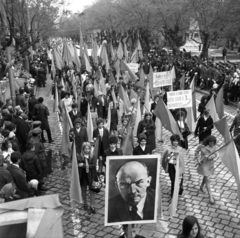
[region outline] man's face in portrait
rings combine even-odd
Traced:
[[[124,200],[124,201],[128,203],[129,206],[136,206],[146,195],[147,187],[149,187],[152,178],[148,174],[147,168],[142,164],[136,161],[132,161],[127,163],[121,167],[116,176],[116,185],[120,194]]]

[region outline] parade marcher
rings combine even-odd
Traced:
[[[103,160],[104,151],[108,149],[109,147],[108,141],[109,135],[109,131],[105,128],[104,127],[104,123],[102,118],[98,118],[97,123],[97,127],[93,132],[93,138],[95,142],[99,137],[99,151],[98,155],[99,163],[99,171],[98,171],[101,175],[103,172],[103,166],[105,166],[105,162]]]
[[[210,176],[214,174],[214,160],[217,156],[216,152],[215,154],[216,148],[216,138],[213,136],[209,136],[203,141],[203,145],[201,144],[198,146],[195,152],[195,156],[198,163],[198,165],[197,172],[202,175],[203,175],[203,179],[201,184],[200,187],[200,192],[205,193],[204,187],[205,185],[209,195],[210,203],[213,204],[215,203],[214,199],[212,195],[210,183]]]
[[[69,92],[65,92],[65,95],[63,99],[62,98],[63,107],[64,105],[68,113],[72,110],[72,106],[73,102],[71,96],[70,98],[70,93]]]
[[[204,112],[205,108],[206,110],[206,105],[208,101],[208,97],[204,95],[203,97],[202,95],[201,102],[199,104],[198,108],[198,112],[200,112],[200,116],[202,116]]]
[[[205,109],[203,114],[199,119],[196,126],[195,132],[195,136],[198,136],[199,138],[199,143],[201,143],[204,139],[210,135],[211,135],[211,132],[214,126],[212,117],[211,117],[208,109]]]
[[[74,128],[71,128],[69,132],[70,141],[72,141],[74,140],[76,147],[76,153],[79,154],[81,153],[82,145],[83,143],[88,141],[88,136],[87,131],[85,127],[82,127],[82,119],[80,118],[76,118],[74,122]]]
[[[155,150],[156,146],[155,137],[155,131],[156,127],[154,122],[153,121],[151,117],[151,113],[147,112],[146,112],[142,121],[140,121],[137,130],[137,136],[142,133],[146,134],[147,138],[147,145],[150,147],[151,151]]]
[[[190,132],[186,122],[185,121],[185,117],[186,119],[184,111],[181,111],[177,113],[177,122],[178,126],[183,138],[184,139],[180,141],[180,145],[183,146],[181,147],[187,150],[188,148],[188,138],[187,138],[190,133],[191,135],[191,132]]]
[[[146,146],[147,140],[147,136],[144,134],[139,134],[138,139],[138,143],[140,144],[136,146],[133,151],[133,155],[147,155],[152,154],[152,152],[149,146],[147,144]]]
[[[176,170],[179,169],[179,178],[180,182],[179,191],[179,195],[183,195],[183,176],[185,169],[184,159],[185,153],[185,149],[184,149],[179,145],[180,141],[180,136],[176,134],[170,137],[171,142],[171,146],[169,146],[166,150],[163,155],[162,161],[162,165],[164,170],[169,173],[169,175],[171,182],[171,197],[172,199],[175,185]],[[177,164],[178,164],[177,160],[179,160],[179,168],[176,168]]]
[[[35,120],[35,118],[33,116],[34,110],[34,106],[39,103],[34,94],[32,94],[31,93],[30,98],[28,102],[28,116],[29,120]]]
[[[37,121],[38,120],[41,121],[42,125],[41,123],[42,137],[42,141],[43,143],[47,141],[44,138],[44,136],[43,131],[46,130],[48,138],[49,143],[53,143],[52,137],[51,134],[50,127],[48,121],[49,111],[47,107],[43,104],[44,99],[41,97],[39,97],[38,100],[39,103],[34,106],[34,110],[33,115]]]
[[[234,137],[238,135],[239,133],[240,135],[240,110],[237,109],[237,114],[234,118],[234,119],[230,128],[230,132],[234,131],[232,132],[234,132]]]
[[[110,132],[115,132],[117,131],[118,119],[118,113],[116,108],[115,107],[115,103],[111,102],[109,104],[111,111],[111,119],[110,128]]]
[[[157,94],[154,98],[154,101],[151,105],[151,109],[150,110],[152,114],[152,118],[155,123],[156,117],[154,113],[155,108],[160,98],[159,94],[158,96]]]
[[[97,113],[98,117],[104,119],[102,120],[106,120],[107,118],[107,112],[108,104],[105,94],[104,96],[102,92],[99,92],[98,100],[97,105]]]
[[[87,101],[85,93],[82,93],[81,104],[80,110],[82,115],[82,117],[84,117],[85,118],[87,113],[88,107],[88,101]]]
[[[94,160],[94,156],[92,148],[90,143],[85,141],[82,145],[81,153],[77,156],[78,162],[78,167],[80,183],[82,194],[84,205],[84,209],[86,210],[90,210],[94,215],[96,212],[96,210],[94,206],[95,200],[95,192],[91,190],[91,185],[90,187],[92,180],[91,175],[93,171],[92,170],[96,171],[96,165],[94,161],[96,161],[96,157]],[[90,197],[90,207],[88,207],[87,202],[87,187],[89,187]]]
[[[77,118],[82,118],[82,114],[81,113],[78,109],[78,104],[74,103],[72,105],[72,109],[69,113],[69,116],[71,119],[73,125],[75,120]]]
[[[178,238],[204,238],[204,237],[201,233],[201,229],[198,221],[196,217],[192,216],[189,216],[185,217],[184,221],[183,221],[181,234],[176,237]]]
[[[27,108],[27,101],[24,93],[24,89],[23,88],[19,88],[19,93],[16,97],[16,106],[20,105],[19,106],[21,107],[22,111],[23,111],[25,112]]]

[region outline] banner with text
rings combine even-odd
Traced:
[[[127,65],[129,68],[133,73],[137,73],[138,72],[139,64],[135,63],[127,63]]]
[[[153,88],[161,87],[165,86],[169,86],[172,85],[173,76],[171,71],[167,71],[163,72],[157,72],[153,73]]]
[[[190,90],[181,90],[177,91],[173,91],[167,92],[167,105],[169,109],[185,108],[189,108],[192,107],[192,91]]]

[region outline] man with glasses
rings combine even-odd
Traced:
[[[149,175],[146,165],[137,161],[132,161],[126,163],[119,168],[116,174],[116,178],[115,183],[119,194],[109,200],[108,213],[108,222],[126,222],[132,221],[153,220],[154,218],[155,195],[155,191],[149,187],[152,179]]]

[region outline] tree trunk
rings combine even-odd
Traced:
[[[209,40],[209,34],[205,33],[204,35],[203,33],[203,37],[202,41],[203,41],[202,47],[201,58],[208,58],[208,51],[210,43]]]

